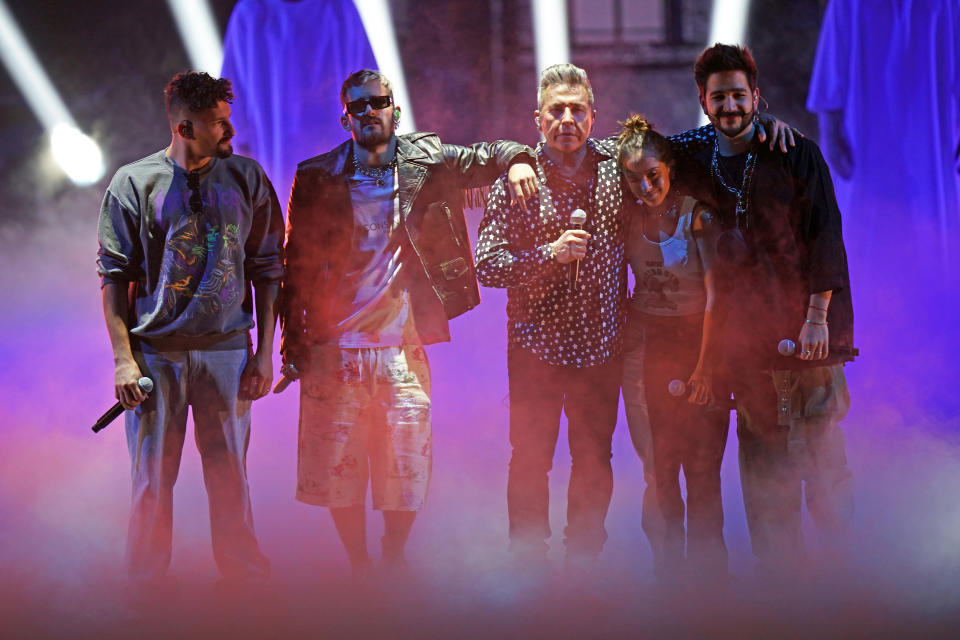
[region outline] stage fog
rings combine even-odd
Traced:
[[[955,206],[940,220],[905,214],[903,204],[884,197],[870,199],[840,183],[855,313],[855,341],[862,355],[846,368],[853,408],[843,422],[857,505],[848,550],[827,549],[806,521],[809,570],[790,584],[757,590],[739,480],[735,428],[731,428],[722,470],[725,531],[734,583],[730,589],[665,592],[655,587],[650,551],[639,521],[644,478],[622,414],[613,438],[614,495],[606,523],[609,539],[594,571],[571,582],[563,573],[562,537],[570,459],[563,425],[550,477],[553,577],[518,576],[508,552],[506,486],[509,457],[505,292],[483,288],[481,305],[451,322],[452,342],[427,347],[433,379],[433,473],[427,506],[416,522],[407,552],[417,580],[357,590],[327,510],[296,502],[298,387],[255,402],[247,464],[260,547],[274,564],[269,590],[255,603],[223,601],[211,588],[218,575],[211,554],[208,512],[198,454],[189,428],[175,495],[173,563],[183,593],[176,603],[160,599],[144,619],[131,617],[126,607],[123,557],[130,500],[130,466],[121,419],[96,436],[89,426],[114,401],[112,364],[96,275],[97,220],[104,189],[118,166],[163,148],[170,141],[161,92],[170,75],[191,65],[165,5],[137,0],[120,10],[55,3],[7,3],[78,121],[105,149],[107,175],[92,187],[74,187],[60,174],[47,150],[45,133],[8,76],[0,77],[3,148],[0,227],[0,356],[0,628],[10,637],[170,637],[300,637],[750,637],[949,636],[960,614],[960,400],[954,326],[958,310],[958,215]],[[413,3],[390,1],[417,127],[457,144],[504,138],[536,145],[536,84],[529,3],[478,2]],[[683,39],[655,62],[616,63],[614,56],[574,43],[573,61],[591,73],[599,116],[594,136],[608,136],[629,112],[644,112],[666,133],[695,127],[700,112],[690,65],[708,38],[710,2],[684,3]],[[770,111],[819,142],[816,116],[805,110],[824,8],[814,0],[789,10],[772,1],[757,0],[746,43],[753,46]],[[935,126],[909,110],[882,132],[900,150],[913,129]],[[222,34],[236,3],[211,2]],[[465,212],[473,242],[484,210],[476,206]],[[370,548],[377,549],[383,521],[369,518]],[[338,110],[339,79],[324,88],[326,100]],[[874,175],[879,192],[886,181],[912,179],[898,173]],[[346,137],[333,119],[327,131],[336,145]],[[570,15],[585,21],[584,2],[573,0]],[[635,5],[660,15],[662,3],[639,1]],[[276,181],[279,195],[289,191],[288,176]],[[957,16],[943,8],[941,19],[960,25]],[[957,116],[950,125],[957,145]]]

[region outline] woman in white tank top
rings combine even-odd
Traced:
[[[644,528],[651,542],[657,579],[673,582],[695,574],[699,580],[727,578],[727,554],[722,532],[723,518],[720,485],[720,466],[727,437],[729,413],[713,408],[712,367],[718,356],[711,339],[716,334],[714,270],[717,222],[706,206],[686,195],[671,182],[673,167],[670,143],[641,116],[635,114],[623,123],[618,146],[618,158],[625,182],[637,202],[626,196],[624,208],[628,258],[636,281],[628,312],[622,389],[631,436],[644,465],[648,487],[644,501]],[[687,398],[671,396],[667,386],[677,378],[690,390]],[[662,520],[659,528],[647,510],[652,487]],[[686,478],[688,500],[684,506],[679,483],[681,468]]]

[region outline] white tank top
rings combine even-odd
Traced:
[[[672,236],[660,242],[651,241],[643,234],[644,226],[638,217],[630,221],[627,243],[629,261],[635,277],[635,290],[630,305],[631,310],[659,316],[681,316],[703,313],[706,303],[706,292],[704,284],[704,270],[692,231],[695,200],[687,195],[681,203],[677,226]],[[643,212],[634,212],[637,217]]]

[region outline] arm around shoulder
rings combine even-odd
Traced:
[[[534,206],[534,211],[526,212],[511,204],[506,185],[506,178],[502,178],[493,185],[480,227],[476,250],[477,274],[481,284],[488,287],[507,288],[520,285],[543,275],[556,264],[550,244],[538,246],[523,246],[520,228],[529,216],[539,216],[539,209]]]
[[[500,175],[509,170],[512,165],[520,163],[532,166],[536,164],[535,153],[530,147],[511,141],[499,140],[491,143],[481,142],[466,147],[454,145],[442,144],[442,152],[445,164],[461,176],[462,186],[467,187],[487,186],[494,182]]]

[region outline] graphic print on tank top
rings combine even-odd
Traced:
[[[703,283],[703,268],[692,232],[692,222],[696,203],[691,197],[685,197],[682,202],[676,227],[672,235],[661,241],[653,241],[645,236],[642,224],[632,224],[628,237],[628,257],[634,273],[636,285],[631,307],[641,312],[660,316],[680,316],[701,312],[705,304],[705,289]],[[635,216],[642,216],[645,212],[639,211]]]
[[[647,294],[645,301],[650,310],[658,310],[675,311],[678,307],[676,302],[672,301],[669,294],[679,292],[680,284],[678,278],[665,267],[662,260],[649,260],[645,262],[647,267],[638,280],[638,288],[642,288]]]

